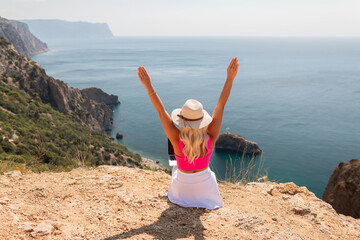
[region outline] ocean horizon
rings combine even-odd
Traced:
[[[211,114],[216,104],[226,78],[226,69],[232,58],[237,56],[240,64],[237,76],[234,81],[233,88],[225,109],[221,133],[228,131],[241,135],[248,140],[257,142],[264,153],[256,162],[262,160],[270,180],[281,182],[293,182],[300,186],[305,186],[320,198],[332,172],[340,161],[346,162],[354,158],[360,158],[360,42],[358,38],[317,38],[275,37],[271,38],[251,37],[118,37],[113,39],[84,41],[61,41],[47,42],[51,51],[31,57],[46,70],[47,74],[63,81],[70,86],[79,88],[98,87],[108,93],[119,96],[120,104],[114,108],[114,126],[109,135],[114,137],[118,131],[123,134],[125,138],[116,141],[145,157],[159,161],[168,167],[167,146],[167,139],[155,110],[137,75],[137,68],[140,64],[147,69],[157,92],[169,113],[176,108],[181,108],[188,98],[199,100],[207,111]],[[238,172],[242,157],[214,151],[211,160],[211,167],[219,179],[225,178],[226,167],[231,161]]]

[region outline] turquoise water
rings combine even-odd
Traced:
[[[228,130],[258,143],[264,152],[262,159],[270,179],[282,182],[292,181],[301,186],[306,186],[320,198],[333,170],[340,161],[348,161],[353,158],[360,158],[360,39],[268,38],[116,38],[116,39],[91,42],[49,42],[50,52],[34,56],[33,59],[43,66],[48,74],[80,89],[92,86],[102,88],[105,92],[117,95],[122,104],[114,108],[114,127],[110,134],[114,137],[118,131],[124,134],[124,139],[117,141],[143,156],[158,160],[167,165],[167,139],[159,120],[157,114],[137,76],[137,67],[141,65],[145,66],[153,80],[153,84],[169,113],[175,108],[181,107],[187,98],[193,98],[202,102],[206,110],[211,113],[217,101],[226,77],[226,69],[232,57],[237,56],[240,64],[230,97],[225,110],[221,133]],[[226,165],[231,159],[239,167],[240,157],[214,152],[211,161],[211,166],[219,178],[224,178]]]

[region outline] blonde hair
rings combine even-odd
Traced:
[[[201,155],[201,153],[207,153],[208,149],[207,148],[207,142],[209,137],[207,133],[207,125],[206,127],[198,129],[194,129],[187,127],[180,127],[180,132],[179,136],[180,140],[184,143],[184,147],[183,151],[186,156],[187,157],[190,164],[194,163],[195,158],[199,158]]]

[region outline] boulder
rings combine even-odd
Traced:
[[[215,145],[215,149],[217,150],[246,155],[258,155],[262,153],[262,151],[259,147],[256,142],[249,141],[239,135],[232,133],[226,132],[228,133],[223,133],[219,136]]]
[[[50,220],[47,220],[42,222],[35,227],[31,233],[31,236],[34,237],[43,236],[51,234],[53,231],[54,233],[55,227],[54,229],[55,222]]]
[[[116,135],[116,139],[123,139],[123,134],[122,134],[118,132]]]
[[[15,170],[14,171],[6,172],[5,171],[4,175],[12,177],[21,177],[22,174],[21,171]]]
[[[322,199],[332,205],[336,212],[342,214],[351,216],[355,218],[360,218],[360,159],[353,159],[348,162],[340,162],[333,172],[325,189]]]

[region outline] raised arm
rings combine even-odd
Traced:
[[[177,142],[179,137],[179,130],[174,124],[170,116],[166,111],[163,105],[159,96],[157,95],[155,90],[153,86],[152,87],[151,79],[147,72],[143,66],[139,66],[138,71],[138,75],[142,83],[146,89],[153,105],[157,111],[163,127],[166,134],[172,143],[172,144],[177,146]],[[174,148],[175,152],[177,152],[177,148]],[[180,155],[180,152],[176,154]]]
[[[209,126],[208,128],[208,132],[211,137],[214,146],[215,143],[219,135],[220,130],[223,116],[224,108],[230,94],[234,78],[236,76],[239,64],[237,58],[238,57],[234,57],[231,61],[228,67],[227,72],[227,78],[222,91],[219,98],[217,105],[216,105],[212,116],[213,120]]]

